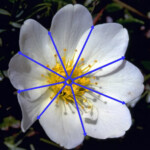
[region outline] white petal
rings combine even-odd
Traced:
[[[10,80],[13,85],[16,89],[22,90],[39,86],[48,84],[47,82],[46,84],[46,79],[41,77],[41,74],[45,74],[47,73],[46,69],[32,62],[26,58],[20,55],[16,54],[10,61],[9,65],[8,74]],[[47,87],[42,88],[28,91],[25,91],[25,95],[31,100],[34,100],[41,96],[47,89]],[[26,53],[27,55],[32,57],[33,58],[37,58],[33,55],[29,55],[28,53]]]
[[[73,53],[80,38],[85,31],[92,26],[93,23],[91,15],[87,9],[83,6],[78,4],[74,5],[69,4],[58,11],[54,17],[52,21],[50,32],[51,30],[51,32],[57,47],[61,55],[63,56],[63,49],[67,48],[67,55],[68,57],[72,57],[73,55]]]
[[[112,97],[122,101],[128,102],[140,96],[144,89],[143,83],[144,79],[143,76],[138,68],[129,62],[128,61],[124,61],[124,64],[123,64],[115,71],[110,74],[100,77],[99,78],[97,81],[98,83],[98,87],[97,85],[96,90],[101,92]],[[101,96],[101,100],[108,101],[112,101],[111,99]]]
[[[106,23],[108,24],[103,24],[95,26],[89,38],[87,43],[81,56],[81,58],[84,58],[85,62],[85,66],[89,65],[90,64],[92,65],[94,61],[95,60],[99,61],[90,69],[92,70],[120,58],[125,54],[128,43],[128,35],[127,30],[123,28],[120,24],[114,23]],[[122,62],[122,60],[121,60],[102,69],[96,72],[96,75],[103,75],[111,72],[117,68]],[[92,29],[89,29],[81,38],[77,46],[78,53],[80,52],[88,36],[89,32]],[[77,54],[75,60],[76,60],[78,56]]]
[[[62,101],[60,99],[58,106],[54,101],[51,105],[43,115],[40,119],[40,123],[44,129],[49,138],[60,145],[60,146],[64,147],[68,149],[74,148],[82,143],[82,142],[84,138],[83,131],[81,125],[81,124],[76,108],[71,108],[73,109],[73,113],[69,106],[65,104],[65,108]]]
[[[55,53],[53,45],[48,34],[48,31],[41,25],[36,21],[32,19],[29,19],[25,21],[21,28],[20,35],[19,43],[20,45],[20,51],[25,52],[30,52],[37,56],[37,61],[44,64],[50,64],[50,67],[54,65],[55,61],[54,57],[54,53]]]
[[[87,134],[88,135],[92,137],[102,139],[119,137],[124,135],[131,125],[131,116],[129,111],[127,107],[126,106],[119,103],[108,103],[106,104],[97,99],[95,106],[97,107],[98,111],[98,119],[95,121],[87,121],[86,118],[84,123]]]
[[[24,133],[37,119],[37,116],[41,113],[50,101],[50,93],[49,91],[47,92],[38,99],[36,101],[30,102],[29,99],[25,98],[23,93],[18,94],[18,101],[20,105],[22,111],[22,115],[21,128]]]
[[[137,103],[141,98],[141,96],[139,96],[135,99],[134,99],[127,103],[127,106],[129,106],[133,108],[133,106],[134,108]]]

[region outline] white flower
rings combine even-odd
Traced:
[[[131,117],[128,108],[124,105],[106,97],[91,92],[73,84],[73,89],[79,106],[82,119],[87,135],[95,138],[102,139],[119,137],[124,135],[131,125]],[[52,20],[50,31],[65,65],[67,72],[70,73],[88,35],[92,25],[92,17],[86,8],[78,4],[74,5],[68,5],[59,10]],[[128,43],[128,35],[127,30],[123,28],[120,24],[114,23],[108,23],[106,24],[96,25],[93,30],[83,52],[80,60],[74,72],[72,77],[78,76],[84,73],[104,65],[121,57],[125,54]],[[94,73],[76,80],[74,81],[80,84],[89,87],[119,100],[125,101],[127,103],[141,95],[143,91],[143,77],[139,69],[129,62],[124,60],[122,60],[97,71]],[[84,137],[81,124],[70,87],[68,85],[43,114],[39,120],[41,125],[50,139],[64,147],[69,149],[77,146],[83,142]],[[21,52],[62,75],[65,76],[65,73],[60,63],[51,40],[46,29],[37,22],[31,19],[26,21],[21,28],[19,43]],[[25,89],[57,82],[63,81],[64,79],[60,77],[22,56],[17,53],[10,61],[8,73],[11,82],[16,89]],[[36,121],[38,116],[62,87],[63,83],[58,85],[26,91],[18,94],[18,100],[21,107],[23,118],[21,123],[21,127],[24,132]]]
[[[128,102],[127,106],[131,107],[132,108],[136,107],[135,106],[141,98],[141,95],[139,96],[135,99],[134,99],[129,102]]]

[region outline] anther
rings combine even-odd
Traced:
[[[51,67],[47,64],[46,67],[49,68]]]
[[[93,75],[93,79],[96,79],[95,75],[94,77]]]
[[[99,84],[97,83],[99,82],[95,82],[95,85]]]
[[[67,50],[65,47],[64,51],[66,52]]]
[[[86,98],[85,100],[84,98],[83,102],[87,102]]]
[[[41,74],[41,77],[44,77],[44,74]]]
[[[81,61],[84,61],[84,58],[81,58]]]
[[[88,109],[91,109],[91,106],[88,106]]]
[[[95,63],[97,63],[97,60],[94,60]]]
[[[89,63],[88,67],[92,67]]]

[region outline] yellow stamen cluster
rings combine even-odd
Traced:
[[[84,95],[87,90],[81,87],[74,84],[72,84],[72,85],[75,95],[77,102],[78,103],[80,107],[84,109],[84,107],[91,108],[92,106],[92,105],[84,96]],[[56,100],[56,103],[59,103],[59,100],[63,100],[66,104],[72,103],[73,105],[74,101],[74,100],[70,86],[65,86],[65,87],[62,91],[58,96]],[[84,64],[84,58],[81,58],[73,73],[72,78],[74,78],[83,74],[89,71],[91,68],[97,61],[98,60],[94,61],[94,64],[88,66],[83,68],[82,67]],[[67,71],[67,72],[69,76],[73,68],[74,62],[75,52],[72,59],[67,61],[66,60],[66,49],[64,49],[64,55],[62,58],[62,60]],[[50,84],[64,81],[65,80],[61,77],[55,74],[50,72],[47,76],[45,76],[42,74],[41,76],[46,78],[48,83]],[[56,54],[54,55],[56,62],[56,63],[54,67],[50,69],[60,74],[65,77],[66,77],[65,71],[64,70],[62,66],[58,61],[57,55]],[[93,85],[92,84],[90,80],[90,77],[84,76],[74,81],[77,83],[85,86],[89,85]],[[50,98],[52,99],[60,90],[62,88],[63,84],[56,84],[58,85],[51,86],[49,87],[53,93],[53,94]],[[68,80],[67,83],[70,84],[72,80]],[[45,65],[49,68],[51,67],[49,65]],[[77,50],[74,51],[77,52]],[[95,84],[97,84],[96,82]]]

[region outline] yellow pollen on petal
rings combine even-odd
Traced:
[[[85,108],[92,108],[92,103],[88,102],[90,101],[84,97],[84,94],[89,91],[90,90],[88,90],[76,85],[77,84],[72,84],[72,86],[76,99],[77,102],[80,108],[84,109]],[[68,105],[69,103],[73,104],[75,103],[70,86],[65,86],[65,87],[61,92],[56,99],[56,104],[60,103],[59,102],[59,101],[63,101],[64,103]],[[79,76],[87,72],[94,64],[85,66],[84,62],[83,64],[84,58],[81,58],[76,67],[73,73],[71,78],[74,78]],[[67,49],[64,48],[64,55],[62,58],[64,65],[68,74],[69,75],[70,75],[73,68],[74,64],[76,60],[75,59],[74,61],[77,50],[75,50],[73,56],[72,54],[72,59],[68,60],[66,56],[67,54]],[[46,75],[41,74],[41,78],[42,77],[46,78],[46,81],[50,84],[56,83],[64,81],[65,80],[61,77],[51,72]],[[54,55],[56,63],[55,64],[52,68],[52,70],[65,77],[66,77],[66,74],[61,64],[61,63],[58,62],[57,58],[57,54]],[[91,77],[85,76],[84,77],[78,78],[75,82],[84,86],[93,85],[94,85],[90,80]],[[62,84],[52,85],[54,86],[49,86],[50,91],[51,89],[52,94],[50,98],[51,99],[59,92],[62,87],[63,87],[64,83],[60,83]],[[72,81],[70,80],[72,79],[69,79],[66,81],[68,85],[70,85]],[[46,67],[50,68],[50,67],[47,63]],[[98,61],[96,60],[93,62],[95,63]],[[84,69],[83,67],[84,65]],[[93,78],[95,78],[94,76]],[[96,85],[96,82],[95,83]]]

